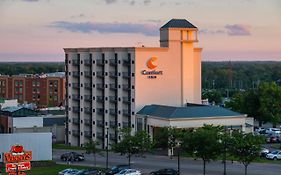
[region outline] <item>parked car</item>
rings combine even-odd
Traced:
[[[263,147],[260,152],[260,157],[266,157],[266,155],[270,152],[269,149]]]
[[[130,169],[130,166],[125,164],[123,165],[119,165],[113,166],[107,173],[106,171],[106,175],[113,175],[120,172],[122,170],[126,169]]]
[[[161,169],[157,171],[151,172],[150,175],[178,175],[179,174],[178,171],[171,168],[166,168],[168,169]]]
[[[66,169],[61,171],[57,174],[60,175],[70,175],[79,171],[75,169]]]
[[[80,170],[77,172],[72,175],[100,175],[101,173],[102,172],[96,169],[83,169],[85,170]]]
[[[281,151],[275,150],[277,151],[274,151],[270,153],[269,152],[266,156],[267,159],[276,160],[280,160],[281,158]]]
[[[266,134],[281,134],[281,129],[279,128],[267,128],[266,130]]]
[[[60,158],[61,160],[68,161],[81,161],[85,159],[83,154],[82,154],[75,152],[69,152],[62,154]]]
[[[139,170],[131,169],[125,169],[123,170],[122,170],[118,173],[114,174],[117,175],[141,175],[141,172]]]
[[[266,137],[266,142],[269,143],[275,143],[279,142],[278,137],[279,136],[269,135],[270,136]]]

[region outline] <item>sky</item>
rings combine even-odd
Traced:
[[[29,61],[64,61],[64,53],[63,48],[76,47],[128,47],[136,46],[159,47],[159,28],[173,18],[182,19],[186,19],[199,28],[198,38],[199,40],[198,46],[203,48],[202,56],[202,60],[207,61],[230,61],[274,60],[281,61],[281,0],[0,0],[0,62],[7,61],[18,61],[22,62]]]

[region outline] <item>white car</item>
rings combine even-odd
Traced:
[[[267,159],[276,160],[281,160],[281,151],[274,151],[272,152],[267,154],[266,157]]]
[[[265,132],[267,133],[265,134],[281,134],[281,129],[277,128],[267,128]]]
[[[78,170],[74,169],[66,169],[61,171],[57,174],[60,175],[67,175],[72,174],[78,172]]]
[[[116,174],[114,175],[141,175],[141,172],[139,170],[131,169],[125,169]]]

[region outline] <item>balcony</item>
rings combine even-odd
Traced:
[[[117,139],[116,135],[112,133],[109,134],[109,139],[112,140],[116,141]]]
[[[77,71],[73,71],[72,73],[73,77],[80,77],[80,73]]]
[[[97,132],[97,134],[96,134],[98,139],[104,139],[103,134],[102,132]]]
[[[90,95],[84,95],[84,100],[90,102],[92,101],[92,96]]]
[[[97,77],[102,77],[100,78],[104,77],[104,72],[102,71],[97,71],[96,73]]]
[[[79,66],[79,60],[77,59],[73,60],[72,61],[72,65],[75,66]]]
[[[92,138],[92,136],[91,131],[84,131],[84,136],[88,138]]]
[[[103,84],[98,84],[96,85],[97,89],[103,90],[105,87],[106,86],[102,83]]]
[[[123,79],[124,78],[130,78],[131,77],[131,73],[129,72],[122,72]]]
[[[113,78],[116,78],[118,76],[117,72],[113,71],[111,71],[110,73],[109,71],[109,76]]]
[[[96,61],[97,65],[99,66],[103,66],[104,64],[104,59],[99,59],[97,60]]]
[[[92,63],[91,59],[86,59],[85,58],[84,63],[86,66],[91,66],[92,64]]]
[[[124,91],[127,91],[131,90],[130,86],[128,84],[124,84],[123,83],[122,88]]]
[[[115,103],[117,102],[117,97],[115,96],[110,96],[109,98],[110,102]]]
[[[80,88],[79,83],[72,83],[72,87],[76,89],[79,89]]]
[[[77,136],[77,138],[80,134],[79,135],[79,130],[72,130],[72,134],[73,136]]]
[[[73,118],[72,121],[72,123],[78,125],[79,123],[79,119],[77,118]]]
[[[117,84],[110,84],[109,86],[111,90],[117,90]]]
[[[85,125],[90,126],[92,125],[91,119],[84,119],[84,121]]]
[[[85,78],[86,77],[91,78],[92,76],[92,72],[90,71],[84,71]]]
[[[110,121],[109,123],[110,127],[115,128],[117,127],[117,125],[115,121]]]
[[[126,59],[124,60],[123,61],[123,65],[131,66],[129,65],[131,65],[131,59]]]
[[[97,96],[96,98],[97,102],[99,102],[103,103],[104,101],[104,96]]]
[[[91,83],[84,83],[84,87],[87,89],[92,89]]]
[[[131,98],[129,97],[123,97],[123,103],[131,103]]]
[[[117,59],[109,59],[109,64],[112,66],[116,66],[117,64]]]
[[[130,111],[128,110],[124,110],[122,111],[124,116],[126,116],[130,117],[131,115]]]
[[[103,115],[104,113],[104,108],[97,108],[97,113]]]
[[[85,107],[84,110],[84,112],[88,114],[92,114],[92,110],[91,107]]]
[[[109,113],[112,115],[117,115],[117,109],[109,109]]]
[[[97,120],[97,126],[102,127],[104,127],[104,122],[101,120]]]
[[[78,101],[80,100],[80,95],[78,94],[73,94],[72,97],[73,100]]]
[[[75,113],[79,113],[80,111],[79,107],[73,107],[73,112]]]
[[[129,126],[129,122],[122,122],[123,128],[128,128]]]

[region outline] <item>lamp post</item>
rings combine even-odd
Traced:
[[[106,136],[107,140],[106,149],[106,169],[108,169],[108,148],[109,136],[108,129],[109,129],[107,126],[106,131]]]
[[[180,175],[180,145],[181,147],[179,140],[177,143],[177,147],[176,145],[177,149],[177,163],[178,175]]]
[[[223,175],[226,175],[226,156],[227,150],[225,149],[227,149],[226,145],[227,147],[226,140],[226,127],[224,127],[224,161],[223,159],[224,165],[224,171]]]

